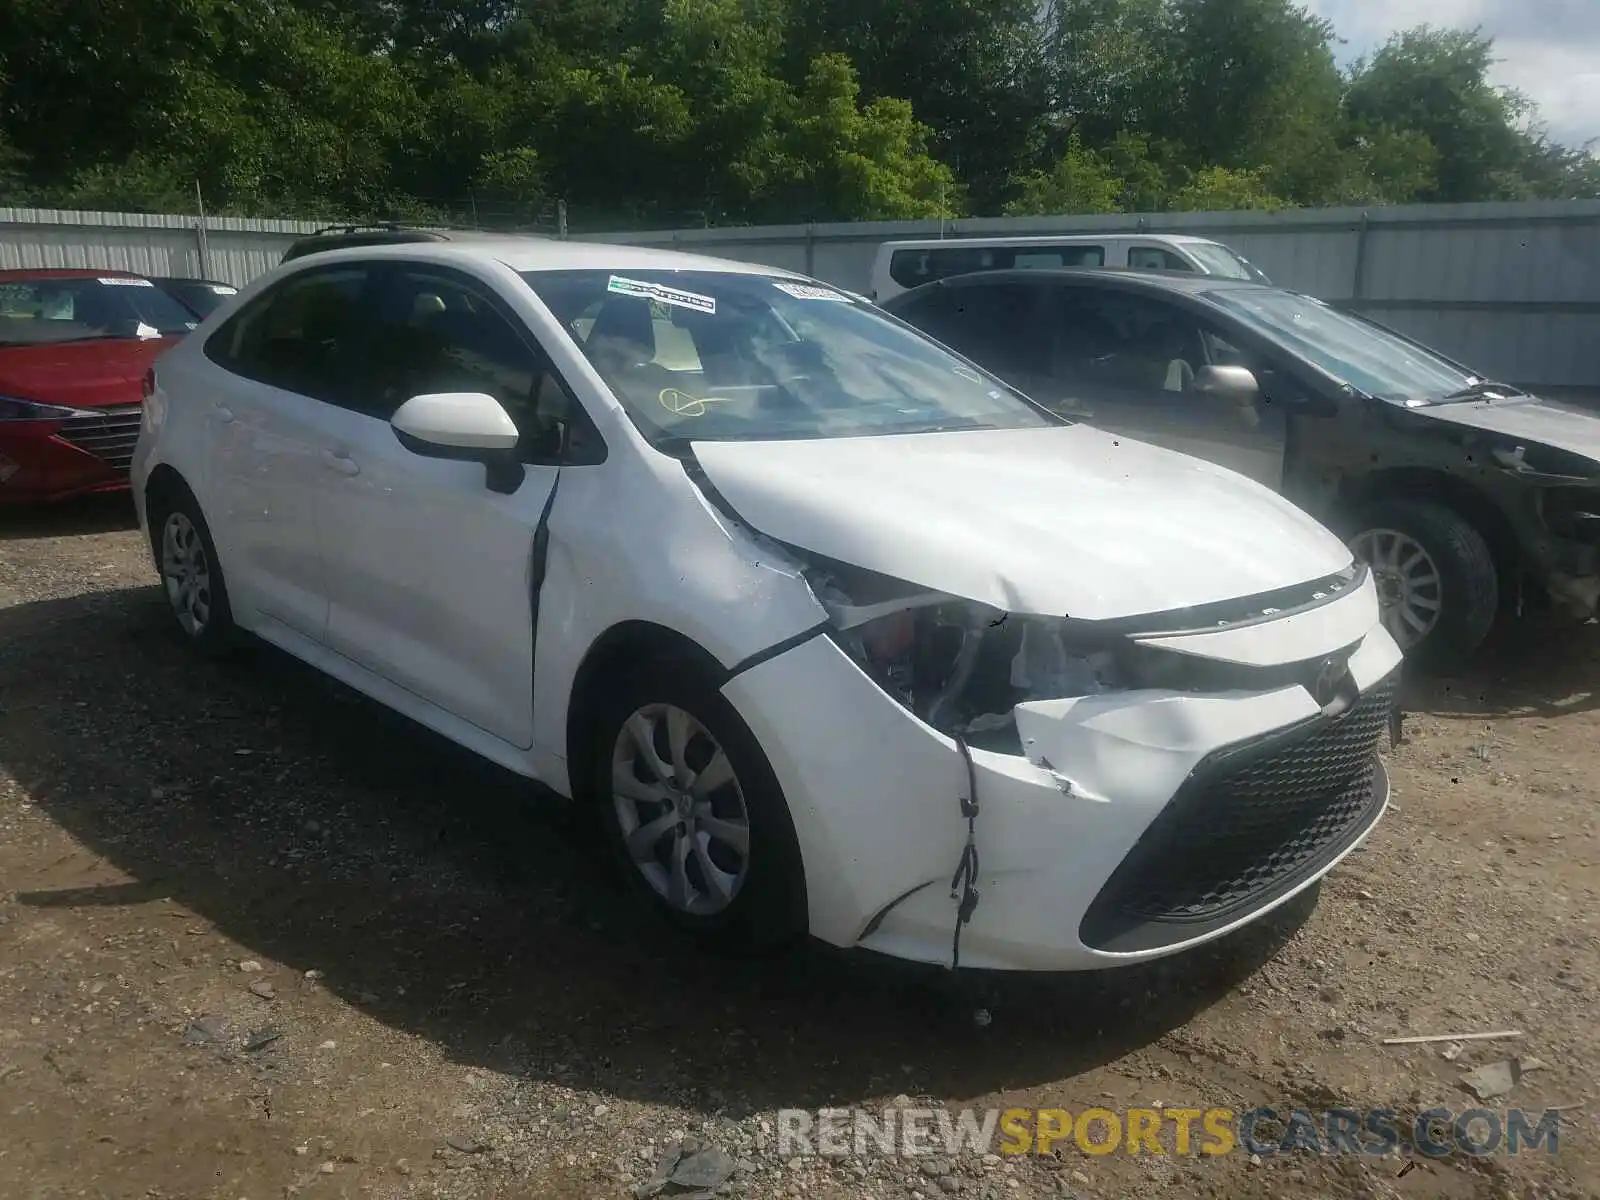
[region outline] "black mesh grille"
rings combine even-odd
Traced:
[[[1313,727],[1227,749],[1202,762],[1121,863],[1087,912],[1080,931],[1085,944],[1103,949],[1148,948],[1200,935],[1207,924],[1224,924],[1290,888],[1347,847],[1376,817],[1381,796],[1377,787],[1379,738],[1386,732],[1398,689],[1398,672],[1371,689],[1339,717],[1318,720]]]
[[[104,461],[118,470],[126,471],[130,466],[141,423],[141,407],[133,406],[106,409],[87,415],[72,417],[63,422],[57,436]]]

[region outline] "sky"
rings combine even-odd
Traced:
[[[1539,105],[1539,114],[1552,140],[1576,147],[1600,135],[1600,0],[1304,0],[1312,11],[1331,21],[1344,44],[1337,49],[1345,62],[1379,46],[1390,33],[1422,24],[1451,27],[1479,26],[1494,38],[1497,56],[1503,60],[1495,67],[1493,82],[1522,91]]]

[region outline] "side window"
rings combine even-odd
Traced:
[[[1010,265],[1010,253],[994,247],[955,246],[895,251],[891,258],[890,277],[901,286],[908,289],[953,276],[1003,268]]]
[[[1152,246],[1133,246],[1128,249],[1128,267],[1136,269],[1194,272],[1195,268],[1189,262],[1164,248]]]
[[[929,327],[929,332],[952,348],[1010,382],[1042,373],[1047,365],[1048,330],[1045,326],[1040,288],[1020,283],[997,284],[951,288],[945,301],[946,308]]]
[[[1303,400],[1311,394],[1311,390],[1298,374],[1269,355],[1241,348],[1212,327],[1202,323],[1201,330],[1209,364],[1214,365],[1234,365],[1246,367],[1255,375],[1263,397],[1270,403],[1282,403]]]
[[[896,306],[893,315],[947,345],[955,345],[951,339],[956,333],[952,328],[952,318],[957,312],[955,291],[949,288],[937,288],[919,296],[914,302]]]
[[[1102,267],[1105,262],[1105,247],[1101,245],[1091,245],[1071,244],[1053,248],[1049,252],[1056,260],[1046,265],[1065,267]],[[1018,253],[1018,260],[1015,265],[1020,266],[1028,265],[1021,262],[1022,254]]]
[[[454,272],[423,266],[396,266],[385,269],[379,290],[361,390],[352,408],[385,421],[411,396],[443,392],[479,392],[491,395],[503,405],[520,431],[519,453],[525,461],[549,461],[554,452],[557,422],[568,424],[571,452],[577,461],[592,461],[601,447],[599,436],[531,336],[491,298],[490,290]]]
[[[364,333],[360,298],[368,279],[365,266],[342,266],[296,274],[266,292],[221,326],[207,341],[203,351],[216,363],[235,374],[316,399],[338,404],[348,404],[359,364]]]
[[[1209,361],[1199,321],[1184,310],[1157,300],[1125,293],[1072,288],[1066,293],[1054,347],[1053,366],[1056,377],[1075,382],[1098,382],[1115,387],[1182,392],[1190,390],[1196,372]]]

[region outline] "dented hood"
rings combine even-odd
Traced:
[[[1231,471],[1179,454],[1079,425],[1045,429],[954,432],[779,442],[702,442],[692,448],[708,479],[741,519],[762,534],[819,555],[1013,612],[1103,619],[1145,614],[1265,593],[1328,576],[1350,565],[1351,554],[1333,534],[1271,490]]]

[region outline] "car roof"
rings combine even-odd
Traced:
[[[1124,290],[1196,295],[1208,292],[1237,290],[1280,291],[1285,289],[1255,281],[1187,272],[1142,270],[1115,268],[1013,268],[1009,269],[963,273],[924,284],[883,301],[888,307],[942,287],[964,287],[994,281],[1036,281],[1040,279],[1054,279],[1095,284]]]
[[[487,260],[501,263],[515,271],[620,270],[699,271],[763,275],[800,279],[802,275],[777,267],[641,246],[560,240],[530,236],[481,234],[469,239],[435,242],[392,243],[331,249],[317,254],[318,262],[374,258],[422,258],[435,262]]]
[[[0,270],[0,282],[19,282],[38,279],[110,278],[150,278],[140,274],[123,270],[88,268],[42,268]]]

